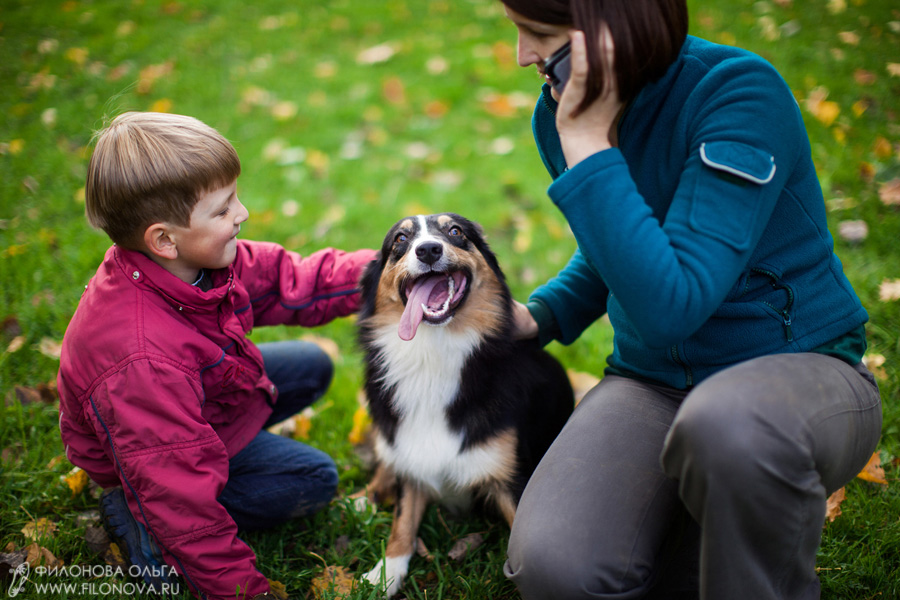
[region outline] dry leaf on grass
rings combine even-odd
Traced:
[[[885,472],[881,465],[880,455],[877,450],[870,458],[868,462],[863,469],[857,476],[859,478],[863,480],[883,485],[888,485],[888,482],[885,478]]]
[[[90,525],[86,527],[84,537],[86,544],[90,550],[96,554],[101,556],[105,554],[109,548],[111,543],[108,535],[105,529],[100,526]]]
[[[421,537],[418,537],[416,543],[416,553],[421,557],[425,559],[430,562],[434,560],[434,557],[429,551]]]
[[[479,547],[483,542],[483,536],[479,533],[472,533],[458,540],[448,554],[449,557],[455,561],[460,561],[467,556],[470,551]]]
[[[580,372],[568,369],[567,374],[574,392],[576,405],[583,399],[584,395],[600,382],[600,379],[590,373]]]
[[[840,505],[845,500],[845,489],[842,487],[831,495],[827,500],[826,505],[826,515],[828,522],[833,522],[836,518],[842,514]]]
[[[28,540],[36,541],[44,537],[53,537],[53,536],[57,530],[57,525],[48,519],[43,517],[26,524],[21,531]]]
[[[353,592],[356,585],[356,580],[352,573],[344,567],[326,566],[322,573],[313,579],[311,583],[311,590],[314,596],[317,600],[324,597],[325,592],[330,592],[343,597]]]
[[[879,197],[882,203],[887,206],[895,206],[900,205],[900,177],[879,185]]]
[[[348,436],[349,442],[355,446],[361,444],[366,441],[372,421],[367,409],[365,406],[359,406],[354,413],[353,418],[353,423],[351,431]]]
[[[270,587],[270,594],[278,600],[287,600],[288,596],[285,584],[284,584],[279,581],[268,579]]]
[[[884,302],[894,301],[900,299],[900,279],[884,279],[879,286],[879,299]]]
[[[79,495],[87,486],[90,480],[88,474],[83,470],[78,467],[74,467],[69,474],[64,477],[65,482],[71,490],[73,497]]]
[[[129,564],[124,558],[122,552],[115,542],[109,544],[107,549],[103,556],[105,563],[114,567],[128,568]]]
[[[34,542],[25,547],[26,555],[26,561],[32,568],[40,566],[51,567],[62,567],[65,563],[56,557],[46,548],[39,545]]]

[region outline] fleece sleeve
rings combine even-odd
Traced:
[[[268,580],[255,568],[255,554],[237,535],[237,525],[217,499],[228,478],[228,458],[224,445],[201,415],[202,389],[193,374],[161,357],[157,360],[137,360],[121,367],[94,390],[86,407],[97,436],[107,444],[133,514],[157,541],[167,562],[176,568],[196,596],[211,599],[234,598],[238,588],[249,597],[269,590]]]
[[[745,267],[766,226],[799,155],[806,133],[792,94],[778,74],[758,59],[746,58],[716,68],[696,91],[694,104],[686,108],[696,115],[687,134],[689,141],[688,155],[664,223],[657,220],[639,191],[623,155],[616,147],[591,156],[560,176],[549,188],[549,196],[565,215],[586,261],[597,271],[645,344],[652,347],[666,347],[686,339],[713,314]]]
[[[554,339],[564,344],[569,344],[576,340],[587,327],[606,312],[606,304],[608,289],[586,261],[580,250],[576,250],[569,262],[551,281],[535,290],[530,296],[528,306],[539,327],[539,340],[543,345]]]
[[[365,266],[375,258],[376,251],[367,249],[349,252],[331,248],[323,249],[305,257],[272,243],[243,241],[239,244],[238,257],[235,264],[236,272],[248,290],[256,325],[288,324],[307,326],[316,326],[356,312],[360,306],[359,281]]]

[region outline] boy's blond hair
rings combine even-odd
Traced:
[[[213,128],[192,117],[164,113],[128,112],[117,117],[97,135],[95,148],[89,164],[86,186],[86,215],[90,224],[105,231],[114,243],[130,249],[143,249],[143,233],[152,223],[163,222],[184,227],[189,227],[191,212],[202,194],[228,185],[237,178],[242,168],[236,152],[229,142]]]

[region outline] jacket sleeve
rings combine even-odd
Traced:
[[[213,599],[234,598],[238,588],[249,597],[269,590],[268,580],[255,568],[255,554],[237,536],[237,525],[217,499],[228,478],[228,457],[224,446],[212,428],[201,416],[202,390],[194,374],[161,357],[157,360],[136,360],[122,367],[98,386],[91,395],[85,409],[98,437],[105,442],[115,464],[133,515],[145,525],[163,551],[167,563],[175,567],[197,597]]]
[[[552,279],[535,290],[530,296],[528,307],[539,326],[539,340],[543,345],[554,339],[564,344],[569,344],[575,341],[586,328],[605,313],[608,290],[604,283],[588,264],[580,250],[576,250],[566,266]]]
[[[697,104],[690,107],[696,116],[691,124],[689,152],[664,223],[659,222],[642,196],[621,152],[616,147],[593,155],[559,176],[549,188],[549,195],[567,218],[584,257],[602,278],[645,344],[652,347],[666,347],[688,338],[714,313],[742,272],[769,222],[770,217],[800,154],[806,135],[796,102],[781,77],[758,59],[747,58],[731,61],[709,76],[695,94]]]
[[[288,324],[293,325],[316,326],[353,313],[360,309],[359,280],[366,265],[375,258],[376,251],[367,249],[350,252],[329,248],[323,249],[305,257],[273,243],[241,241],[235,266],[235,273],[248,289],[254,316],[254,323],[258,325]]]

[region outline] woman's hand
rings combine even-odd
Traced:
[[[513,301],[513,329],[512,334],[515,339],[529,339],[538,336],[538,327],[537,323],[525,305],[517,301]]]
[[[611,139],[623,106],[619,97],[614,69],[614,43],[608,26],[604,22],[599,33],[599,42],[604,72],[604,88],[599,97],[584,111],[577,115],[575,113],[585,95],[588,67],[584,32],[574,31],[571,35],[571,69],[570,78],[563,91],[557,111],[556,123],[564,155],[570,168],[597,152],[611,148],[614,144]]]

